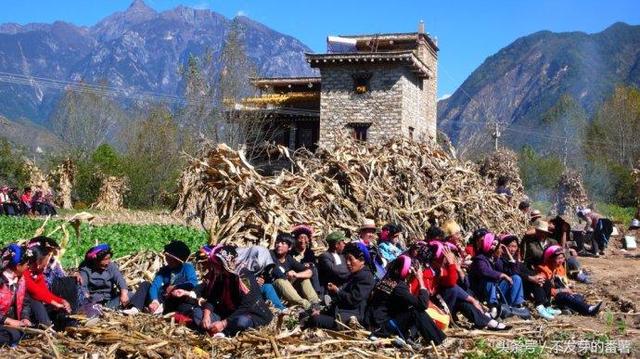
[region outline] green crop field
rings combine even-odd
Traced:
[[[137,252],[141,250],[153,250],[160,251],[166,243],[173,239],[178,239],[183,241],[193,250],[206,243],[208,238],[206,232],[183,226],[173,225],[160,225],[154,224],[148,225],[114,224],[102,226],[91,226],[83,223],[80,228],[80,238],[77,237],[74,230],[71,226],[67,226],[69,233],[69,244],[62,260],[63,267],[73,267],[81,260],[88,249],[97,243],[107,243],[112,246],[115,257],[119,257]],[[43,219],[33,219],[22,217],[2,217],[0,219],[0,244],[4,245],[9,243],[31,238],[44,221]],[[47,223],[44,234],[48,234],[62,223],[58,220],[54,220]],[[63,231],[58,231],[51,236],[59,242],[63,237]]]

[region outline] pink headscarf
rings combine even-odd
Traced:
[[[562,247],[558,245],[554,245],[550,246],[544,250],[543,258],[543,262],[545,263],[549,262],[552,258],[561,253],[564,253]]]
[[[482,253],[486,254],[490,253],[491,249],[496,238],[495,239],[495,234],[488,232],[482,237],[481,241],[481,245],[480,250],[481,248]]]

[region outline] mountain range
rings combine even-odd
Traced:
[[[474,152],[492,142],[491,133],[494,129],[493,123],[498,123],[502,133],[501,141],[517,150],[524,144],[544,142],[541,138],[554,136],[542,130],[545,113],[555,106],[563,96],[570,96],[588,115],[592,115],[600,103],[611,94],[617,84],[640,87],[640,26],[633,26],[623,23],[616,23],[601,32],[592,34],[577,32],[557,33],[542,31],[518,39],[484,61],[448,99],[438,102],[438,126],[461,152]]]
[[[183,92],[179,68],[192,54],[197,56],[209,51],[213,56],[214,77],[219,68],[219,60],[224,41],[233,21],[237,22],[247,55],[255,64],[260,76],[308,75],[314,73],[306,63],[303,53],[312,51],[295,38],[277,32],[244,16],[229,19],[213,11],[180,6],[168,11],[158,12],[146,5],[143,0],[136,0],[124,11],[114,13],[88,28],[63,22],[49,24],[0,24],[0,114],[11,120],[25,119],[46,126],[48,118],[67,83],[81,81],[92,84],[107,80],[109,86],[118,88],[124,96],[140,92],[178,97]]]
[[[282,34],[246,17],[227,18],[213,11],[180,6],[164,12],[157,12],[140,0],[136,0],[124,11],[114,13],[90,27],[78,26],[63,22],[48,24],[0,24],[0,135],[21,143],[33,143],[35,137],[48,146],[56,144],[55,138],[46,138],[49,116],[69,83],[81,81],[92,84],[108,81],[109,86],[118,88],[123,97],[143,93],[159,96],[181,96],[183,85],[178,68],[192,55],[200,55],[208,51],[212,52],[214,75],[220,70],[219,61],[225,38],[234,22],[238,24],[248,57],[254,61],[260,76],[304,76],[316,74],[305,61],[304,53],[312,51],[295,37]],[[557,33],[542,31],[518,39],[485,60],[450,97],[438,102],[438,126],[462,153],[487,146],[491,141],[490,130],[496,122],[502,130],[501,141],[515,149],[545,136],[542,124],[546,113],[562,99],[572,98],[590,116],[618,84],[640,87],[640,26],[616,23],[599,33],[589,34],[581,32]],[[40,134],[33,138],[34,130]]]

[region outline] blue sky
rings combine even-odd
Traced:
[[[159,11],[170,9],[181,4],[192,7],[211,9],[231,18],[239,14],[247,16],[276,30],[296,37],[317,52],[324,52],[326,35],[416,31],[419,20],[425,20],[427,32],[438,38],[440,48],[439,75],[439,96],[450,94],[489,56],[519,37],[543,30],[559,32],[569,31],[598,32],[619,20],[634,25],[640,24],[640,0],[530,0],[526,1],[490,0],[441,1],[397,0],[393,1],[277,0],[145,0],[148,5]],[[0,23],[11,22],[19,23],[65,21],[80,25],[92,25],[109,14],[126,9],[133,0],[3,0],[0,15]]]

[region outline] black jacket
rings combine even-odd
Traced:
[[[410,310],[424,311],[428,308],[429,298],[428,290],[420,289],[418,296],[412,295],[406,282],[401,280],[396,282],[388,279],[384,279],[377,284],[371,295],[366,315],[366,322],[372,330],[378,330],[385,327],[385,323],[399,315]]]
[[[320,255],[317,260],[317,265],[319,276],[320,285],[325,286],[330,282],[338,286],[339,286],[346,282],[350,274],[349,270],[347,269],[345,256],[338,254],[341,260],[341,264],[336,264],[335,259],[332,253],[327,251]]]
[[[334,314],[344,322],[348,320],[351,316],[355,316],[361,323],[364,319],[367,301],[374,287],[375,283],[373,275],[367,267],[355,273],[352,273],[346,283],[338,291],[334,298],[334,304],[333,308]]]
[[[243,284],[249,288],[248,294],[243,294],[237,286],[226,286],[223,280],[218,280],[214,285],[209,297],[207,297],[207,307],[223,318],[230,320],[239,315],[249,315],[256,327],[266,325],[271,322],[273,315],[264,301],[261,292],[260,288],[254,276],[250,271],[243,269],[240,273],[239,277]],[[236,306],[235,309],[223,308],[221,301],[224,296],[224,291],[231,291],[230,294]]]

